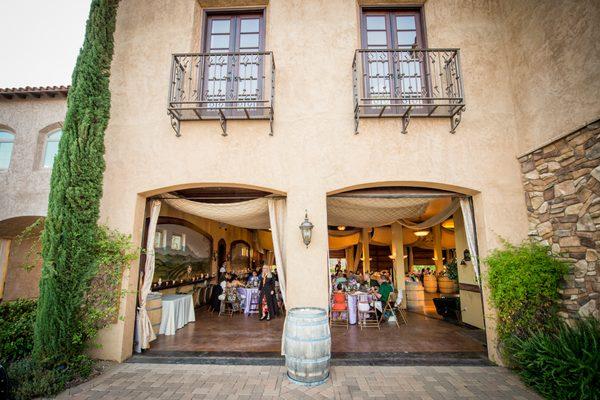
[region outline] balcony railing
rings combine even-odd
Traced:
[[[406,133],[410,117],[441,117],[450,118],[451,124],[450,132],[453,133],[460,122],[462,112],[465,107],[458,49],[360,49],[355,52],[353,71],[355,133],[358,133],[359,122],[360,118],[372,118],[391,117],[402,118],[402,133]]]
[[[273,116],[275,65],[272,52],[228,52],[219,53],[173,54],[169,96],[168,113],[177,136],[180,136],[180,122],[195,120],[220,120],[223,135],[227,136],[227,119],[270,120],[270,134],[273,135]]]

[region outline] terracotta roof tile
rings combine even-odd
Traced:
[[[64,86],[59,86],[31,87],[30,86],[15,88],[0,88],[0,99],[5,99],[9,100],[13,99],[40,98],[44,96],[49,97],[66,97],[70,86]]]

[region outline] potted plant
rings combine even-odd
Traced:
[[[439,292],[443,294],[450,294],[458,292],[458,271],[456,259],[445,265],[444,271],[438,276],[438,284]]]

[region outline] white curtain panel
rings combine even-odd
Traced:
[[[154,241],[158,218],[160,213],[161,205],[161,200],[153,200],[151,203],[150,220],[147,233],[146,254],[146,258],[144,268],[143,282],[139,294],[139,306],[137,310],[136,327],[136,344],[135,351],[141,353],[142,349],[148,349],[150,346],[150,342],[156,339],[151,322],[146,309],[146,305],[147,297],[150,292],[155,268],[155,260]]]
[[[476,240],[476,235],[473,211],[471,205],[469,198],[460,198],[460,205],[462,212],[463,217],[468,248],[471,255],[471,260],[476,278],[479,285],[481,285],[479,274],[479,260],[477,251]]]
[[[454,214],[454,213],[460,206],[460,202],[458,198],[454,198],[451,202],[443,211],[433,216],[427,220],[420,223],[415,223],[411,221],[404,219],[398,220],[399,223],[404,226],[413,230],[417,230],[426,229],[432,227],[441,223]]]
[[[164,199],[165,203],[174,208],[190,214],[235,226],[250,229],[268,229],[270,225],[270,219],[267,198],[260,198],[252,200],[232,203],[207,203],[199,202],[178,198]]]
[[[331,197],[327,199],[328,221],[328,225],[340,225],[364,228],[389,225],[400,219],[409,218],[415,218],[421,216],[424,212],[431,198],[382,198],[372,197],[368,198],[348,197]]]
[[[286,299],[286,280],[285,276],[286,272],[285,241],[284,237],[285,231],[286,207],[286,199],[282,198],[268,198],[268,211],[270,219],[270,224],[275,258],[275,262],[277,267],[277,273],[283,302],[285,303]]]

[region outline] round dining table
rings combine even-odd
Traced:
[[[257,287],[238,287],[237,290],[239,295],[244,297],[242,298],[242,302],[241,306],[244,310],[244,314],[249,314],[250,312],[251,298],[254,293],[258,293],[259,291]]]

